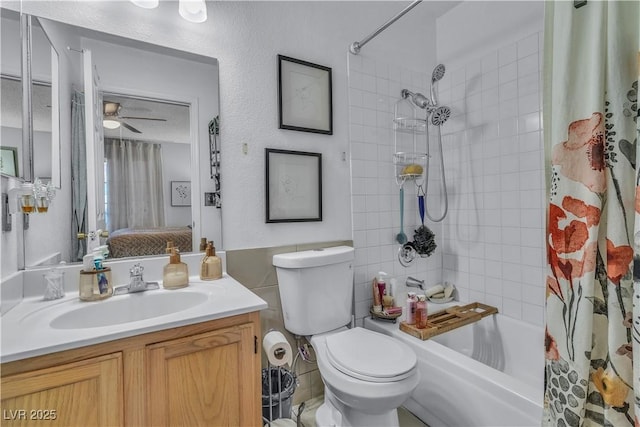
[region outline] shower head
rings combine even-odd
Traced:
[[[442,64],[438,64],[434,69],[432,73],[432,84],[442,79],[445,73],[445,66]]]
[[[414,93],[406,89],[402,89],[401,94],[402,98],[405,99],[411,96],[411,101],[418,107],[423,109],[427,108],[430,104],[429,100],[423,94],[419,93]]]
[[[434,69],[432,73],[431,90],[430,89],[431,98],[431,102],[434,106],[437,105],[437,101],[435,89],[435,83],[442,79],[445,73],[445,66],[442,64],[438,64]]]
[[[441,126],[447,121],[451,114],[450,107],[442,106],[435,109],[432,113],[431,119],[431,123],[436,126]]]

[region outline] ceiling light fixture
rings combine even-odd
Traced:
[[[159,4],[159,0],[130,0],[132,3],[139,7],[147,9],[152,9],[157,8]]]
[[[110,119],[104,119],[103,122],[103,127],[109,129],[116,129],[120,127],[121,123],[118,121]]]
[[[201,23],[207,21],[207,9],[206,5],[205,0],[179,0],[179,14],[186,20],[195,23]]]

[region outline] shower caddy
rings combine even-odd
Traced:
[[[394,108],[393,128],[394,134],[394,148],[393,161],[395,169],[395,179],[397,185],[403,186],[406,181],[413,181],[420,189],[427,172],[426,169],[427,151],[418,151],[419,143],[423,140],[422,136],[428,131],[427,120],[418,117],[416,108],[412,106],[409,100],[405,99],[400,99],[395,103]],[[416,164],[422,167],[422,172],[418,174],[404,171],[408,166]],[[423,142],[426,149],[426,138]]]

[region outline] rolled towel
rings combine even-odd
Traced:
[[[447,282],[445,283],[444,294],[444,298],[448,298],[451,297],[455,288],[453,284]]]
[[[431,297],[436,294],[443,292],[444,292],[445,288],[440,284],[438,284],[426,290],[425,289],[425,294],[427,297]]]

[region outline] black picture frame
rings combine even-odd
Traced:
[[[278,54],[278,94],[279,128],[282,129],[333,135],[332,98],[332,68],[285,56]]]
[[[307,222],[322,221],[322,153],[305,152],[265,148],[266,217],[266,223],[301,222]]]

